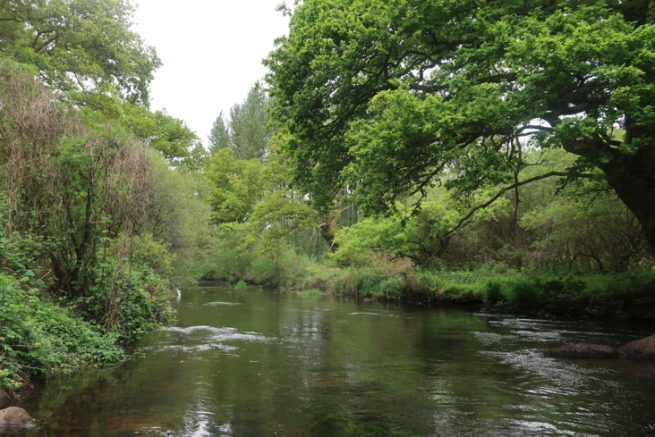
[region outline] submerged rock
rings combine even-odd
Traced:
[[[655,360],[655,335],[649,337],[631,342],[621,347],[620,350],[621,352],[629,357],[633,358],[637,358]]]
[[[573,358],[615,358],[619,356],[619,352],[613,348],[604,345],[590,344],[574,344],[572,345],[565,345],[551,349],[545,352],[546,355],[554,357]]]
[[[27,430],[35,427],[35,423],[26,411],[21,408],[15,407],[10,407],[0,411],[0,433],[5,429],[10,428],[16,430]]]

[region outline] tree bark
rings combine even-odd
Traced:
[[[635,216],[639,222],[651,252],[655,257],[655,133],[646,127],[645,129],[627,129],[625,143],[638,142],[643,143],[634,151],[622,151],[617,147],[613,147],[600,137],[583,141],[571,141],[564,144],[565,150],[580,156],[596,161],[596,165],[605,173],[605,178],[609,185]]]
[[[641,149],[635,156],[624,155],[605,164],[598,165],[605,173],[608,184],[614,189],[618,196],[632,212],[640,223],[643,233],[651,249],[651,253],[655,255],[655,154],[652,147]]]
[[[322,236],[329,245],[332,252],[337,251],[338,245],[334,241],[336,234],[337,229],[332,225],[336,217],[335,215],[331,216],[331,217],[327,218],[325,222],[319,226],[322,232]]]

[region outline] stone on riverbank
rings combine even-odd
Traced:
[[[655,360],[655,335],[649,337],[631,342],[621,347],[620,350],[621,352],[631,358],[646,359]]]
[[[551,349],[545,352],[546,355],[554,357],[569,358],[615,358],[619,356],[619,352],[613,348],[604,345],[590,344],[573,344],[571,345],[565,345]]]
[[[24,409],[16,407],[10,407],[0,411],[0,431],[4,428],[30,429],[35,427],[35,423]]]

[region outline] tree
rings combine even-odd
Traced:
[[[269,98],[260,83],[256,83],[249,91],[247,96],[243,103],[232,106],[230,110],[230,121],[225,121],[222,111],[214,123],[209,137],[210,145],[210,151],[212,155],[225,147],[232,146],[235,159],[241,160],[262,159],[268,151],[268,145],[272,132],[268,125],[270,115],[268,114]]]
[[[148,105],[148,86],[153,78],[153,71],[162,64],[153,48],[145,45],[140,36],[130,30],[134,9],[128,0],[0,0],[0,51],[3,55],[23,64],[32,65],[42,81],[52,87],[68,92],[72,92],[79,103],[116,115],[120,114],[115,95],[136,103]]]
[[[267,77],[275,104],[273,117],[288,128],[291,136],[287,146],[295,158],[294,179],[308,189],[318,208],[330,205],[332,194],[346,183],[355,190],[367,211],[381,212],[393,208],[395,199],[408,193],[424,193],[434,184],[444,184],[464,199],[479,187],[500,185],[500,193],[529,182],[559,175],[565,184],[582,177],[595,177],[609,185],[638,219],[651,249],[655,252],[655,94],[655,9],[648,0],[564,1],[394,0],[383,2],[369,0],[307,0],[296,7],[291,20],[289,36],[279,39],[277,48],[264,63],[272,70]],[[518,180],[519,171],[526,166],[523,156],[524,149],[561,147],[578,158],[566,171],[548,172],[527,180]],[[626,130],[622,139],[613,133],[618,129]]]
[[[5,227],[9,239],[27,235],[38,243],[33,255],[36,264],[46,272],[43,277],[53,278],[53,290],[75,298],[89,291],[96,278],[93,273],[107,256],[112,239],[131,237],[147,203],[150,187],[150,167],[146,148],[116,126],[88,125],[70,105],[55,104],[53,93],[36,83],[32,75],[20,68],[16,68],[0,63],[0,158],[0,183],[8,208]]]
[[[144,210],[145,214],[140,224],[139,233],[143,235],[151,235],[154,240],[163,244],[175,256],[172,265],[175,269],[176,282],[194,280],[205,272],[194,271],[207,254],[213,228],[211,224],[211,208],[205,200],[208,188],[203,178],[197,173],[188,172],[185,168],[171,168],[169,161],[156,151],[150,151],[150,159],[152,183]]]
[[[263,196],[268,184],[262,173],[264,165],[261,161],[256,159],[244,160],[235,160],[233,148],[226,148],[219,151],[209,159],[205,173],[210,189],[208,201],[215,211],[215,218],[218,223],[227,223],[231,222],[244,223],[252,212],[255,203]]]
[[[210,155],[215,155],[218,151],[229,147],[231,141],[229,127],[229,121],[226,121],[224,117],[223,111],[222,110],[214,122],[208,138],[210,144],[209,149]]]
[[[128,130],[152,148],[161,152],[168,161],[173,164],[183,163],[188,167],[194,168],[200,165],[197,161],[202,158],[195,152],[204,150],[197,135],[187,127],[185,122],[170,116],[164,111],[151,112],[144,106],[128,103],[123,106],[123,124]]]

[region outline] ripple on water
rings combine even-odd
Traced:
[[[231,352],[238,350],[238,347],[218,343],[218,344],[211,343],[213,344],[204,344],[192,346],[174,345],[152,346],[138,348],[140,351],[169,352],[171,351],[184,353],[195,352],[216,351]]]
[[[236,328],[228,327],[224,327],[220,328],[207,326],[193,326],[185,328],[173,327],[164,328],[164,331],[189,335],[194,335],[198,332],[201,340],[206,340],[207,343],[212,342],[245,341],[256,342],[268,342],[274,339],[255,332],[239,332]]]
[[[504,339],[507,339],[507,336],[495,333],[487,332],[479,332],[472,332],[484,346],[489,346],[500,342]]]

